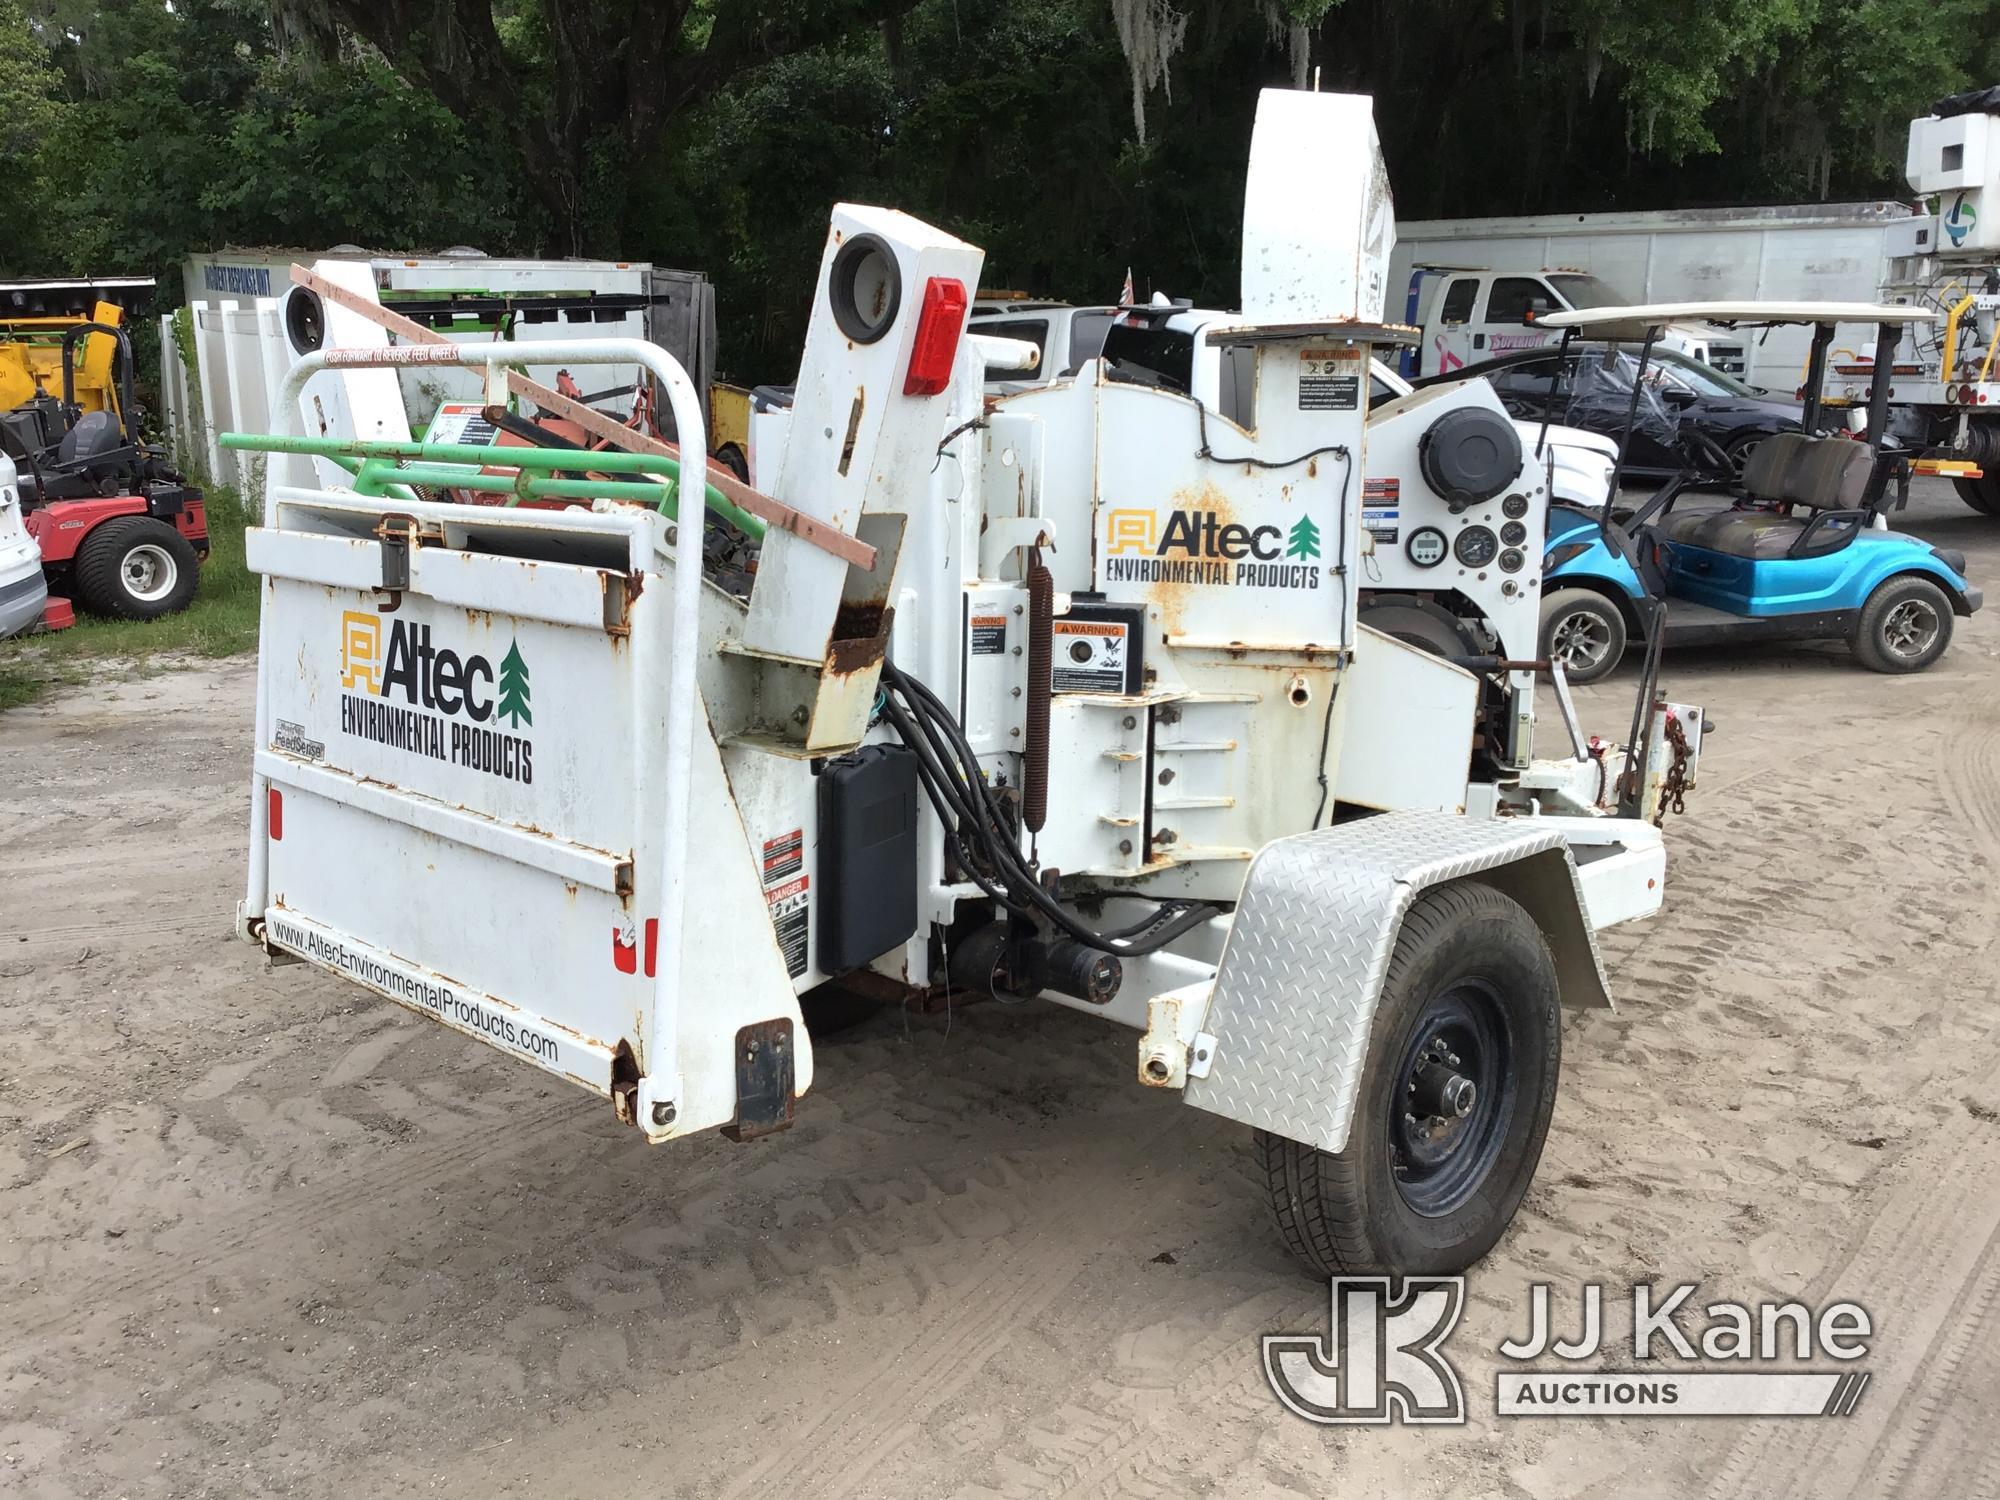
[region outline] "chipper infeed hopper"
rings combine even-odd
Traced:
[[[980,251],[895,211],[835,208],[783,451],[757,456],[774,492],[725,515],[703,475],[700,413],[683,372],[650,346],[534,344],[534,361],[644,363],[674,411],[681,455],[634,462],[553,444],[471,449],[308,432],[298,396],[315,376],[430,361],[486,368],[494,408],[527,350],[506,345],[319,350],[292,370],[280,436],[227,441],[336,463],[351,483],[271,486],[248,552],[264,583],[251,863],[240,931],[276,958],[314,963],[591,1091],[655,1143],[718,1129],[744,1139],[784,1128],[813,1080],[799,997],[832,982],[880,995],[1041,998],[1133,1029],[1135,1080],[1256,1130],[1286,1241],[1320,1268],[1458,1268],[1493,1244],[1525,1192],[1553,1106],[1562,1004],[1606,1004],[1593,930],[1658,908],[1665,865],[1652,814],[1662,782],[1686,783],[1648,691],[1632,751],[1595,759],[1573,729],[1555,762],[1532,759],[1534,664],[1500,655],[1447,660],[1356,624],[1358,596],[1396,562],[1369,456],[1368,354],[1408,336],[1380,320],[1393,218],[1365,98],[1267,93],[1254,146],[1244,252],[1250,307],[1223,342],[1253,396],[1247,425],[1102,366],[989,407],[981,381],[1010,348],[964,334]],[[1406,397],[1395,450],[1401,529],[1462,533],[1540,505],[1535,469],[1485,386]],[[1540,563],[1507,571],[1468,563],[1425,574],[1441,609],[1533,612]],[[464,474],[506,491],[501,505],[440,502]],[[751,548],[754,571],[717,564]]]

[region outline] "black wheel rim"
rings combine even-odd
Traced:
[[[1938,612],[1931,602],[1918,596],[1897,602],[1884,616],[1881,629],[1882,643],[1886,652],[1900,660],[1919,660],[1933,648],[1942,627]]]
[[[1512,1030],[1497,997],[1483,981],[1463,979],[1433,998],[1421,1014],[1399,1066],[1389,1104],[1390,1167],[1399,1195],[1412,1211],[1430,1219],[1450,1215],[1477,1194],[1499,1160],[1516,1107]]]
[[[1602,615],[1590,610],[1565,611],[1551,623],[1547,655],[1563,664],[1566,674],[1592,673],[1603,664],[1611,648],[1611,627]]]

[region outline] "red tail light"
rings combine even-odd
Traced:
[[[281,841],[283,834],[283,800],[281,790],[276,786],[267,787],[267,830],[269,838],[273,841]]]
[[[948,387],[967,308],[966,288],[957,280],[933,277],[926,282],[915,339],[907,371],[904,394],[916,396],[936,395]]]

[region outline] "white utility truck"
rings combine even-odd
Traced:
[[[1911,121],[1906,158],[1907,182],[1933,206],[1892,261],[1881,300],[1931,308],[1940,319],[1934,329],[1914,330],[1909,347],[1898,340],[1878,349],[1865,325],[1821,340],[1820,352],[1832,354],[1827,400],[1855,407],[1865,406],[1876,361],[1889,361],[1895,377],[1889,397],[1897,437],[1928,451],[1916,469],[1950,477],[1968,506],[2000,518],[2000,244],[2000,85],[1938,101],[1930,115]]]
[[[1492,269],[1473,266],[1416,266],[1408,278],[1406,316],[1421,332],[1421,338],[1401,355],[1402,371],[1412,378],[1442,374],[1554,342],[1557,336],[1539,323],[1551,313],[1623,304],[1629,300],[1601,279],[1588,273],[1565,270]],[[1732,342],[1714,349],[1716,331],[1693,324],[1676,324],[1662,333],[1660,345],[1705,364],[1719,354],[1727,364],[1741,365],[1741,347]]]
[[[1873,202],[1538,215],[1401,222],[1391,264],[1391,300],[1418,323],[1421,299],[1439,297],[1439,281],[1457,269],[1495,271],[1501,268],[1557,268],[1549,278],[1564,291],[1607,285],[1621,295],[1566,297],[1576,309],[1627,302],[1648,304],[1703,300],[1872,302],[1881,287],[1891,256],[1925,249],[1932,221],[1903,203]],[[1798,384],[1809,350],[1804,330],[1764,330],[1751,337],[1693,324],[1708,344],[1707,363],[1754,385],[1788,393]]]
[[[730,506],[704,484],[698,403],[682,370],[649,345],[393,345],[344,321],[287,376],[286,434],[227,439],[234,447],[340,459],[350,484],[272,482],[247,551],[264,581],[249,876],[238,929],[275,958],[316,964],[596,1094],[653,1143],[719,1129],[741,1140],[784,1128],[814,1077],[798,996],[836,979],[894,992],[1040,998],[1133,1029],[1135,1079],[1253,1130],[1284,1240],[1319,1271],[1454,1271],[1486,1253],[1527,1192],[1556,1097],[1562,1006],[1609,1003],[1593,933],[1660,908],[1666,863],[1656,817],[1692,783],[1703,722],[1641,681],[1630,750],[1588,745],[1563,704],[1559,757],[1534,758],[1534,653],[1546,498],[1514,428],[1483,381],[1417,392],[1368,415],[1368,358],[1409,335],[1381,321],[1393,215],[1367,98],[1270,91],[1261,98],[1247,188],[1241,321],[1209,335],[1241,351],[1253,400],[1237,420],[1180,393],[1094,375],[987,402],[986,368],[1024,351],[964,333],[981,252],[900,212],[836,206],[773,491]],[[514,361],[642,361],[673,405],[687,455],[383,441],[308,430],[295,398],[318,373],[364,383],[401,364],[483,368],[497,410]],[[1408,585],[1479,626],[1496,649],[1450,659],[1357,623],[1361,590]],[[703,565],[724,530],[760,543],[755,573]],[[493,506],[421,498],[452,484],[506,491]]]

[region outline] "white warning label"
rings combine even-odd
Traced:
[[[809,877],[801,874],[797,879],[767,890],[766,899],[774,930],[790,976],[795,978],[804,972],[806,965],[809,912]]]

